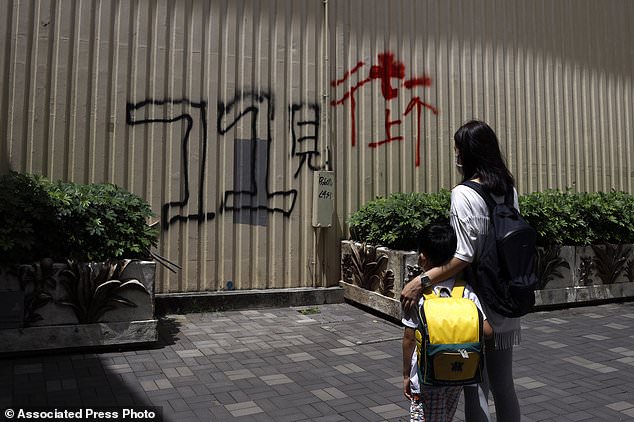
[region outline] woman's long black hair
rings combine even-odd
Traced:
[[[515,184],[514,177],[508,169],[501,154],[497,137],[491,127],[482,121],[472,120],[460,127],[456,132],[454,136],[455,145],[459,155],[458,159],[462,166],[464,181],[478,178],[483,187],[488,191],[496,195],[504,195],[512,189]]]

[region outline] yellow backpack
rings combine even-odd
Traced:
[[[432,287],[423,294],[425,299],[419,309],[419,325],[416,331],[416,338],[419,381],[425,385],[441,386],[452,385],[465,385],[481,382],[483,363],[483,316],[473,301],[464,297],[465,281],[456,281],[449,297],[442,297],[435,294]]]

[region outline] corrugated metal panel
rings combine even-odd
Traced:
[[[314,170],[323,166],[325,146],[322,128],[323,94],[327,89],[327,77],[322,62],[324,47],[323,5],[321,1],[134,1],[13,1],[0,4],[5,30],[1,39],[6,52],[0,60],[3,127],[3,170],[10,168],[78,182],[114,182],[148,199],[163,224],[160,253],[184,266],[176,276],[161,270],[158,291],[195,291],[225,289],[230,280],[236,289],[323,285],[323,244],[318,247],[317,233],[311,226],[312,182]]]
[[[524,0],[441,1],[391,0],[216,0],[210,1],[16,0],[0,2],[3,54],[0,58],[0,143],[0,173],[11,168],[79,182],[114,182],[148,199],[163,225],[160,252],[185,267],[177,276],[161,270],[158,291],[195,291],[225,289],[229,280],[238,289],[335,284],[339,267],[338,241],[348,215],[370,199],[397,191],[432,191],[450,187],[459,180],[453,164],[452,135],[461,123],[471,118],[485,119],[496,129],[521,192],[568,187],[578,190],[632,190],[632,27],[634,4],[626,0],[608,2]],[[337,181],[337,220],[332,230],[316,230],[311,227],[313,173],[325,165],[327,148],[332,148]]]
[[[634,4],[630,2],[488,0],[475,2],[459,1],[394,1],[330,1],[332,14],[338,20],[330,51],[336,59],[330,79],[343,81],[334,89],[333,96],[341,101],[333,106],[332,126],[337,131],[337,175],[344,181],[339,197],[342,220],[373,197],[397,191],[432,191],[453,186],[460,178],[453,164],[453,133],[465,121],[476,118],[489,122],[500,138],[509,164],[521,192],[568,187],[582,191],[618,189],[632,192],[632,86],[633,50],[627,41],[634,33],[628,22],[634,17]],[[416,85],[405,81],[423,77],[427,84]],[[420,115],[410,110],[413,103],[420,107]],[[430,106],[421,106],[417,98]]]

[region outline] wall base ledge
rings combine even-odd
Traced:
[[[175,293],[155,294],[156,310],[159,315],[222,311],[262,308],[305,306],[338,303],[344,303],[344,296],[342,287],[331,287],[327,288],[296,288],[253,290],[244,290],[209,292]]]
[[[158,338],[157,325],[159,320],[153,320],[122,322],[108,322],[88,324],[77,324],[0,329],[0,353],[34,352],[61,349],[73,349],[91,347],[97,347],[156,342]]]

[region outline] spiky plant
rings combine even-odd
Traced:
[[[359,246],[351,243],[351,266],[354,283],[363,288],[372,291],[376,291],[379,287],[388,263],[388,258],[386,254],[377,251],[377,247],[363,243]]]
[[[628,260],[626,265],[625,268],[625,275],[628,282],[634,282],[634,261],[632,260]]]
[[[394,272],[389,268],[385,273],[381,280],[379,289],[379,293],[387,297],[394,298],[394,285],[395,279]]]
[[[593,262],[597,271],[597,273],[603,284],[607,285],[615,283],[619,276],[623,273],[626,263],[631,251],[630,247],[622,244],[616,245],[606,244],[602,247],[593,245],[592,248],[595,254]]]
[[[551,247],[539,248],[538,249],[536,264],[536,271],[539,281],[539,288],[544,289],[546,285],[556,277],[563,278],[563,272],[561,271],[565,268],[570,269],[570,264],[565,259],[560,256],[560,246],[549,246]]]
[[[111,261],[103,263],[82,263],[74,261],[69,261],[68,268],[60,273],[61,281],[67,292],[67,296],[61,300],[58,304],[71,307],[81,324],[85,324],[98,322],[105,313],[116,308],[120,305],[131,307],[138,307],[135,303],[120,294],[126,290],[133,289],[150,294],[142,283],[135,279],[121,279],[122,274],[130,261],[126,260],[123,261]]]

